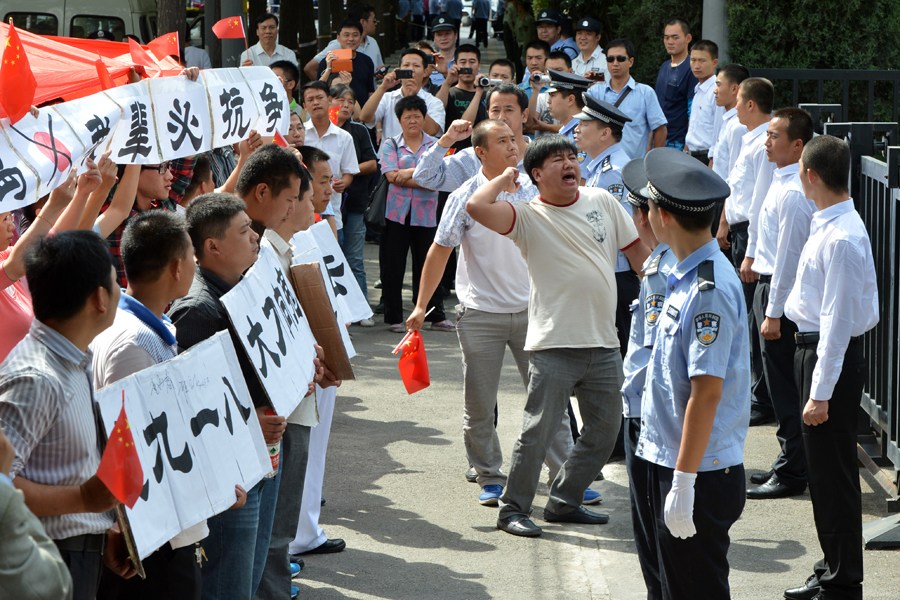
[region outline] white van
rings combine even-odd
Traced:
[[[2,20],[7,24],[12,17],[15,27],[38,34],[85,38],[102,38],[121,42],[126,35],[134,35],[144,44],[157,37],[157,0],[2,0]]]

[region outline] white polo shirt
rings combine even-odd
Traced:
[[[383,124],[382,140],[402,134],[402,129],[395,113],[396,104],[402,96],[400,88],[393,91],[385,93],[377,107],[374,120],[365,124],[371,128],[379,121]],[[440,128],[440,133],[433,137],[440,137],[443,131],[443,125],[445,121],[445,108],[442,102],[423,88],[416,94],[426,102],[427,116],[436,122]]]
[[[717,111],[715,99],[715,77],[709,77],[703,82],[696,85],[691,105],[688,130],[686,136],[686,144],[691,151],[708,150],[715,144],[716,115],[724,114]]]

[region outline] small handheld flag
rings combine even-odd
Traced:
[[[144,476],[126,414],[123,389],[122,396],[122,408],[111,432],[97,472],[97,476],[117,499],[131,509],[134,505],[142,492]]]

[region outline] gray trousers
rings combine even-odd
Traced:
[[[541,465],[549,442],[566,412],[567,403],[573,390],[578,401],[583,423],[582,432],[568,458],[563,464],[550,486],[550,496],[546,509],[557,514],[564,514],[575,510],[581,505],[584,492],[605,464],[613,449],[621,422],[621,387],[623,380],[622,359],[618,348],[559,348],[531,352],[528,391],[522,431],[514,446],[507,486],[500,500],[500,517],[530,513],[540,474]]]
[[[279,600],[290,597],[291,582],[288,546],[296,534],[307,464],[311,427],[288,423],[282,439],[280,484],[267,559],[260,584],[254,597],[258,600]]]
[[[510,350],[515,360],[524,385],[528,387],[529,352],[524,350],[528,321],[527,310],[516,313],[490,313],[458,305],[457,310],[457,332],[462,353],[464,392],[463,436],[469,464],[476,470],[479,486],[495,484],[506,485],[507,476],[501,471],[503,457],[494,421],[495,409],[506,347]],[[560,426],[550,442],[545,461],[550,471],[551,480],[555,477],[573,447],[567,416],[563,415]]]

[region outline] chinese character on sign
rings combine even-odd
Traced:
[[[220,105],[225,108],[222,115],[223,122],[226,126],[226,130],[223,135],[223,139],[230,137],[236,134],[241,138],[245,137],[250,125],[249,121],[245,123],[243,120],[243,111],[244,99],[240,94],[239,88],[232,88],[229,90],[223,90],[219,97]]]
[[[168,418],[165,412],[161,412],[156,418],[151,415],[151,422],[143,431],[145,443],[149,446],[158,436],[162,436],[162,444],[157,447],[156,462],[152,470],[158,484],[162,481],[163,472],[162,449],[164,448],[167,461],[172,469],[185,473],[190,472],[193,466],[193,462],[188,445],[185,443],[182,453],[178,457],[173,457],[168,437]]]
[[[173,109],[168,113],[171,120],[167,125],[167,130],[172,134],[178,134],[176,138],[171,141],[172,149],[177,152],[181,147],[186,137],[190,138],[191,145],[196,152],[200,149],[202,142],[202,131],[199,135],[195,135],[194,128],[198,128],[200,124],[197,116],[191,114],[191,104],[188,100],[182,104],[180,100],[175,98]]]
[[[267,134],[274,131],[281,117],[283,109],[283,103],[274,89],[269,83],[265,83],[259,94],[259,96],[263,103],[268,123],[266,130]]]
[[[101,117],[95,114],[92,118],[85,123],[85,127],[91,132],[91,140],[92,146],[88,153],[89,157],[93,160],[95,156],[96,149],[103,140],[108,137],[111,131],[108,117]]]
[[[131,116],[131,120],[129,136],[123,148],[118,152],[117,156],[121,158],[130,155],[133,162],[139,154],[146,158],[151,152],[147,111],[147,106],[138,101],[134,101],[130,106]]]

